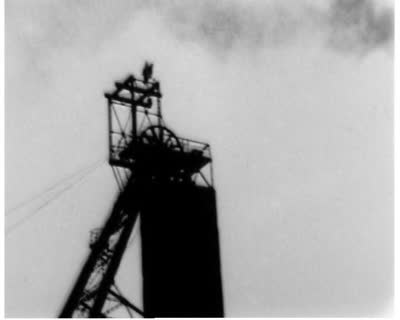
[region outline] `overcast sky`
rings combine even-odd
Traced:
[[[380,315],[391,306],[393,287],[393,138],[393,14],[391,1],[346,0],[227,1],[94,1],[6,0],[6,252],[6,316],[56,317],[88,253],[89,231],[101,225],[108,214],[117,190],[107,159],[107,111],[103,93],[129,73],[139,73],[145,59],[155,62],[155,76],[160,80],[164,95],[163,112],[167,123],[178,135],[208,142],[212,145],[218,202],[224,296],[226,316],[351,316]],[[136,237],[125,257],[118,279],[121,289],[140,306],[140,237]],[[101,164],[81,181],[39,210],[48,198],[39,199],[17,210],[11,209],[72,173],[94,163]]]

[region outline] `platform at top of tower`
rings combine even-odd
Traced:
[[[114,148],[111,154],[110,164],[127,168],[134,167],[142,172],[150,172],[151,174],[167,176],[174,176],[183,174],[188,175],[192,175],[198,172],[211,161],[210,147],[208,144],[182,138],[175,136],[169,129],[153,126],[144,131],[137,137],[136,141],[131,143],[128,147],[118,149]]]

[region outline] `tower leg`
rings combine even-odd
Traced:
[[[131,197],[140,198],[137,193],[139,189],[134,182],[130,181],[124,191],[120,194],[108,219],[97,241],[93,244],[91,252],[60,314],[59,318],[68,318],[73,317],[75,313],[79,312],[87,316],[96,317],[103,316],[101,311],[108,294],[121,260],[138,215],[139,211],[138,203]],[[115,235],[119,235],[118,239],[116,243],[111,243],[110,238]]]

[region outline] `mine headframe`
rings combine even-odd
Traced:
[[[208,186],[212,185],[212,172],[211,153],[209,144],[183,138],[176,136],[173,131],[166,126],[161,111],[161,96],[160,83],[152,77],[152,65],[146,63],[143,69],[143,79],[138,79],[131,75],[121,82],[116,82],[114,91],[105,95],[108,101],[109,123],[109,162],[121,186],[125,183],[130,174],[139,175],[147,175],[152,179],[169,179],[173,181],[180,181],[204,184]]]
[[[152,65],[146,62],[140,79],[131,74],[122,81],[116,82],[114,91],[105,94],[108,104],[109,140],[109,161],[119,186],[120,191],[111,213],[103,227],[91,231],[90,253],[61,312],[59,317],[106,317],[123,306],[129,316],[145,316],[144,312],[123,296],[115,282],[115,277],[142,205],[143,186],[147,183],[167,182],[196,185],[212,186],[212,166],[210,145],[176,136],[165,124],[161,111],[161,96],[160,83],[152,77]]]

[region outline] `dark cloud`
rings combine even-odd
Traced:
[[[358,52],[367,53],[373,50],[391,47],[394,32],[393,21],[393,8],[375,0],[328,0],[324,1],[306,0],[287,0],[283,1],[273,0],[258,1],[220,0],[179,0],[174,1],[148,0],[121,0],[112,2],[103,0],[80,0],[55,2],[50,0],[37,0],[34,5],[31,0],[7,0],[6,5],[6,48],[17,45],[21,46],[30,53],[31,60],[28,64],[33,68],[41,56],[53,51],[79,48],[84,53],[90,54],[108,44],[112,38],[125,31],[138,15],[151,12],[164,22],[164,26],[174,35],[184,41],[190,41],[201,45],[215,53],[226,54],[234,49],[253,50],[290,44],[296,41],[314,43],[318,37],[330,48],[342,52]],[[39,67],[45,71],[45,65]],[[27,22],[26,16],[30,17]]]
[[[344,52],[365,52],[386,47],[392,43],[394,30],[393,21],[393,9],[388,6],[380,6],[377,1],[367,0],[331,0],[324,6],[315,2],[307,1],[268,1],[262,2],[222,1],[202,1],[152,2],[153,8],[159,10],[166,20],[168,26],[175,35],[182,39],[199,43],[219,52],[225,53],[237,47],[252,49],[263,48],[267,46],[277,46],[295,41],[305,41],[315,35],[322,35],[322,42],[331,48]]]
[[[182,39],[186,40],[199,42],[219,51],[226,51],[239,46],[252,49],[270,45],[276,46],[289,41],[294,35],[299,24],[298,18],[287,9],[274,3],[268,3],[214,1],[204,1],[200,3],[195,3],[190,1],[177,3],[164,7],[166,14],[167,23],[173,32]]]
[[[387,46],[392,43],[394,28],[394,17],[393,10],[389,8],[379,8],[376,2],[369,0],[335,0],[330,9],[328,18],[331,29],[329,41],[332,46],[341,50],[356,50],[367,51]]]

